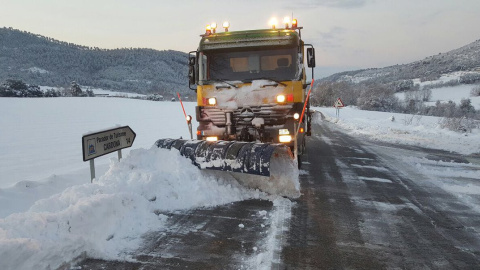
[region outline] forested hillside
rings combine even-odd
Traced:
[[[416,97],[413,103],[418,103],[429,100],[429,89],[466,84],[474,86],[480,84],[480,39],[470,44],[446,53],[442,53],[408,64],[391,66],[383,68],[377,68],[344,72],[335,74],[318,81],[313,90],[312,102],[316,105],[331,106],[337,97],[342,97],[347,104],[360,106],[360,108],[384,111],[405,111],[404,104],[400,104],[393,94],[400,92],[407,92]],[[454,78],[449,80],[441,79],[441,76]],[[412,100],[405,100],[406,103],[412,103]]]
[[[407,64],[402,65],[398,65],[382,68],[377,68],[344,72],[335,74],[321,80],[323,81],[334,82],[343,81],[357,83],[361,82],[382,83],[392,83],[396,81],[405,80],[420,79],[423,81],[432,81],[438,79],[442,75],[459,71],[475,71],[480,72],[480,39],[472,43],[455,50],[428,57],[422,60]]]
[[[474,109],[471,98],[480,96],[480,39],[470,44],[448,52],[428,57],[422,60],[407,64],[387,67],[338,73],[318,81],[313,88],[311,100],[312,104],[318,106],[332,106],[337,98],[341,97],[343,104],[357,106],[361,109],[378,111],[407,113],[415,115],[427,115],[444,117],[440,126],[457,131],[470,131],[479,126],[480,112]],[[463,97],[458,104],[452,101],[443,102],[431,100],[432,90],[446,88],[450,91],[455,91],[459,87],[467,87],[471,89],[470,96]],[[403,100],[399,99],[398,92],[402,92]]]
[[[188,89],[187,70],[187,54],[182,52],[172,50],[160,51],[149,49],[126,48],[109,50],[82,46],[70,43],[58,41],[50,38],[9,28],[0,28],[0,81],[11,79],[21,80],[26,83],[49,86],[69,86],[73,80],[83,85],[128,92],[134,92],[147,94],[154,93],[170,96],[177,92],[184,93],[192,93]]]

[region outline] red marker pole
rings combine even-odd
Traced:
[[[183,103],[181,99],[180,95],[177,91],[177,95],[179,99],[181,105],[185,118],[186,120],[187,118],[187,116],[184,108]]]
[[[298,161],[298,157],[297,140],[298,133],[303,119],[306,107],[308,103],[309,98],[313,85],[314,79],[312,79],[312,81],[310,85],[310,88],[307,95],[303,108],[301,116],[298,123],[298,128],[296,123],[294,123],[294,157],[295,161]]]
[[[303,108],[301,116],[299,120],[299,124],[295,135],[299,133],[298,132],[300,128],[300,123],[302,122],[304,115],[305,111],[309,98],[313,85],[314,81],[314,79],[312,79],[312,80],[309,91],[308,92]]]
[[[187,116],[185,111],[184,106],[179,93],[177,91],[177,95],[179,99],[181,105],[185,118],[186,121],[188,126],[191,137],[191,139],[193,139],[192,126],[191,119],[192,121],[191,116]]]

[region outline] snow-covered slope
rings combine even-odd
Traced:
[[[422,81],[419,79],[412,80],[414,84],[419,86],[420,89],[425,89],[425,87],[433,87],[431,90],[431,95],[430,100],[424,103],[427,106],[434,106],[437,101],[444,103],[451,101],[455,102],[456,104],[460,104],[462,99],[471,99],[471,104],[476,110],[480,110],[480,96],[471,96],[471,92],[473,88],[478,87],[478,85],[473,84],[460,84],[452,86],[444,85],[453,81],[458,82],[462,76],[474,73],[468,72],[455,72],[453,73],[445,74],[436,80],[430,81]],[[406,93],[404,92],[400,92],[395,94],[399,99],[399,100],[403,101]]]

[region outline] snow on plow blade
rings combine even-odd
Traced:
[[[166,139],[160,139],[154,144],[160,148],[171,149],[173,148],[178,150],[182,156],[190,159],[192,163],[201,169],[229,172],[233,177],[243,184],[251,188],[257,188],[268,193],[291,197],[299,197],[299,192],[298,169],[291,152],[287,146],[280,144],[225,141],[212,142],[200,140]]]

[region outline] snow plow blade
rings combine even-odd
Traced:
[[[252,188],[257,188],[268,193],[291,197],[299,197],[298,167],[289,148],[283,144],[261,143],[229,141],[222,141],[212,142],[200,140],[166,139],[160,139],[155,144],[158,148],[173,149],[177,149],[181,155],[191,160],[193,164],[202,169],[228,172],[242,184]]]

